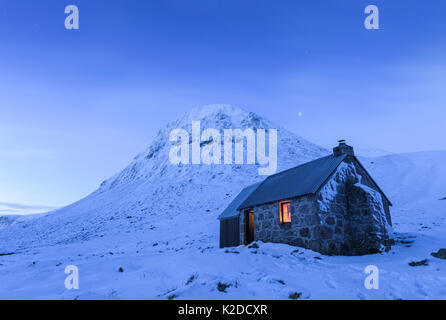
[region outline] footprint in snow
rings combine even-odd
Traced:
[[[324,282],[326,286],[332,289],[336,289],[337,288],[334,282],[329,280],[325,280]]]
[[[428,295],[423,289],[419,289],[418,291],[417,289],[417,293],[424,297],[427,297]]]

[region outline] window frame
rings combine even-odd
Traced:
[[[291,210],[290,201],[288,200],[282,200],[284,201],[279,201],[279,209],[280,223],[282,224],[286,224],[291,223],[292,218],[291,217]],[[284,221],[284,218],[283,213],[284,215],[283,209],[283,205],[286,205],[284,204],[288,204],[289,220],[290,221]]]

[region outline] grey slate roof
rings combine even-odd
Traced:
[[[284,171],[268,177],[254,190],[233,210],[238,209],[238,210],[279,200],[316,193],[323,184],[346,157],[345,154],[340,156],[329,155]]]
[[[218,219],[222,220],[226,219],[233,218],[239,215],[239,213],[237,210],[241,203],[247,199],[256,189],[261,183],[256,183],[245,188],[241,191],[229,205],[220,215]]]

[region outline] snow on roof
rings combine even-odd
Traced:
[[[346,156],[345,154],[340,156],[329,155],[284,171],[268,177],[237,207],[238,210],[262,204],[294,197],[302,196],[308,194],[314,194],[323,184],[344,159]]]

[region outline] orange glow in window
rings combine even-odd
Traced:
[[[290,206],[290,202],[286,201],[288,202],[280,202],[280,217],[281,223],[287,223],[291,222],[291,215]]]

